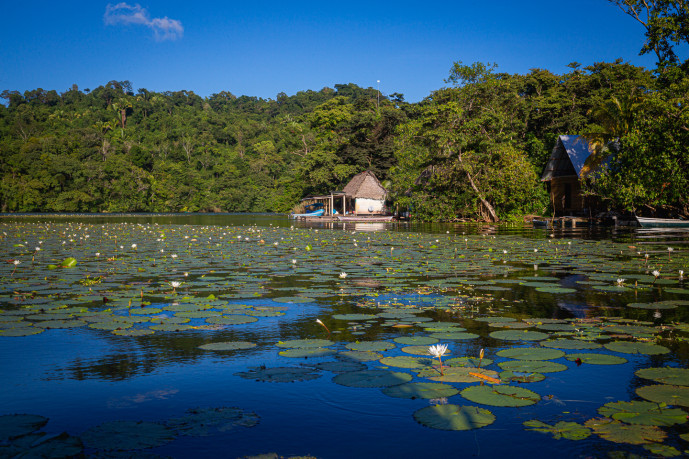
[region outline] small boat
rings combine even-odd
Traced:
[[[310,217],[319,217],[325,215],[325,209],[322,203],[314,203],[305,207],[305,213],[297,214],[290,214],[289,217],[294,219]]]
[[[388,222],[393,220],[394,216],[376,215],[338,215],[337,219],[342,222]]]
[[[636,219],[639,225],[643,228],[689,228],[689,220],[676,219],[656,218],[640,217],[636,216]]]

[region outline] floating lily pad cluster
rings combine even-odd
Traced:
[[[0,340],[58,331],[99,333],[114,339],[146,342],[150,335],[181,333],[201,340],[195,352],[213,359],[246,359],[253,352],[272,352],[289,363],[267,366],[255,361],[233,375],[249,384],[307,382],[332,372],[332,382],[353,390],[375,390],[388,397],[407,400],[412,418],[426,427],[445,430],[468,430],[487,426],[499,419],[485,407],[517,408],[540,404],[543,382],[583,365],[587,370],[605,365],[648,364],[650,358],[670,358],[674,340],[687,340],[689,325],[680,322],[689,303],[689,284],[679,271],[689,271],[689,251],[678,246],[670,252],[606,241],[564,240],[515,237],[494,238],[477,235],[327,231],[302,228],[60,223],[0,223],[0,244],[6,263],[0,263]],[[679,367],[638,369],[638,378],[654,382],[635,389],[641,400],[611,402],[599,408],[598,417],[579,423],[565,420],[527,421],[525,428],[577,441],[593,435],[614,442],[645,445],[651,454],[671,454],[662,444],[668,428],[682,424],[689,401],[689,378]],[[151,448],[173,440],[177,435],[209,435],[240,426],[251,427],[259,421],[255,414],[236,408],[194,408],[182,416],[162,423],[111,422],[91,428],[76,441],[72,436],[34,444],[46,448],[87,446],[104,450]],[[297,336],[296,326],[270,344],[230,333],[254,331],[266,323],[285,325],[307,310],[318,310],[321,321]],[[581,306],[579,318],[533,309],[532,297]],[[20,432],[4,434],[10,443],[42,428],[40,416],[9,420]],[[429,345],[448,344],[452,352],[440,360],[429,353]],[[224,333],[221,339],[208,338],[216,331]],[[484,346],[489,357],[477,355]]]

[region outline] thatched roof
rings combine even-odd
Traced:
[[[353,177],[343,190],[346,194],[348,196],[355,198],[380,199],[381,200],[385,199],[388,191],[383,187],[375,176],[371,171],[365,171]]]

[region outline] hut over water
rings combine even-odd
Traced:
[[[354,212],[356,215],[379,214],[385,213],[385,202],[387,195],[387,191],[371,171],[365,171],[353,177],[343,190],[347,198],[354,201]]]
[[[584,215],[591,212],[593,207],[597,206],[597,200],[588,198],[582,194],[581,183],[591,171],[586,163],[593,151],[589,143],[583,136],[575,135],[560,135],[552,152],[550,158],[543,171],[541,181],[546,182],[552,203],[557,215]]]

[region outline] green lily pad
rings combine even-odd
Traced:
[[[666,432],[655,426],[649,426],[634,424],[628,424],[615,420],[607,418],[595,418],[586,421],[584,425],[592,430],[596,434],[605,439],[613,442],[639,445],[654,442],[662,442],[666,437]]]
[[[246,411],[240,408],[234,407],[221,407],[217,408],[197,408],[187,410],[187,414],[183,417],[170,419],[167,423],[168,427],[181,435],[190,436],[208,436],[217,432],[225,432],[239,426],[242,427],[255,427],[259,422],[259,416],[255,413]]]
[[[459,392],[457,389],[450,385],[439,383],[410,383],[412,382],[384,388],[382,391],[385,395],[398,398],[403,398],[418,399],[416,398],[430,399],[448,397],[455,395]]]
[[[559,339],[542,341],[538,344],[544,347],[560,349],[573,350],[591,350],[598,349],[602,348],[602,345],[594,342],[581,340],[571,339],[564,339],[561,338]]]
[[[538,287],[537,286],[536,291],[545,293],[560,294],[574,293],[578,290],[575,289],[563,287],[555,286],[549,286],[547,287]]]
[[[638,376],[645,379],[649,379],[659,383],[666,384],[684,386],[689,386],[689,369],[684,368],[666,367],[659,368],[646,368],[638,370],[634,373]]]
[[[299,340],[293,340],[281,341],[275,344],[277,346],[281,348],[320,348],[329,346],[335,344],[335,343],[329,340],[321,339],[303,339]]]
[[[0,442],[7,442],[14,438],[23,436],[40,429],[47,424],[48,418],[39,415],[21,414],[13,414],[9,415],[4,415],[0,416]]]
[[[534,341],[543,340],[549,337],[549,335],[545,333],[533,331],[514,329],[509,330],[500,330],[491,332],[489,336],[493,338],[498,339],[513,341]]]
[[[621,357],[608,354],[596,353],[577,353],[575,354],[568,354],[564,357],[570,361],[575,361],[579,358],[582,363],[597,365],[615,365],[627,363],[627,360]]]
[[[661,404],[645,401],[633,401],[629,402],[620,401],[607,403],[598,409],[599,414],[617,420],[630,424],[635,424],[659,426],[669,426],[677,424],[682,424],[687,422],[687,413],[683,410],[679,408],[672,408],[662,407]]]
[[[682,455],[682,452],[675,448],[669,445],[660,444],[654,443],[643,444],[643,448],[645,449],[655,456],[666,457],[677,457]]]
[[[345,347],[350,350],[360,351],[364,351],[379,352],[395,348],[395,344],[387,341],[360,341],[362,342],[348,343]]]
[[[426,346],[438,343],[439,340],[436,338],[424,336],[419,336],[417,337],[413,336],[396,337],[393,341],[399,344],[407,345],[411,345]]]
[[[231,351],[238,350],[254,348],[257,345],[254,343],[243,341],[228,341],[226,342],[222,342],[210,343],[198,346],[199,349],[215,351]]]
[[[552,434],[554,439],[559,439],[564,438],[570,440],[581,440],[591,436],[591,429],[575,422],[560,421],[553,425],[550,425],[537,420],[530,420],[523,423],[527,430]]]
[[[336,314],[332,316],[333,319],[351,321],[361,321],[375,319],[377,316],[370,314]]]
[[[321,362],[314,365],[316,369],[328,371],[335,373],[343,373],[355,371],[361,371],[367,369],[366,365],[358,362],[352,361],[331,361],[327,362]]]
[[[493,386],[485,385],[480,386],[472,386],[462,390],[460,394],[465,398],[473,402],[491,406],[518,407],[531,405],[536,403],[541,400],[541,396],[530,390],[525,388],[506,385],[497,385]]]
[[[91,428],[80,436],[86,447],[98,449],[126,451],[157,447],[167,443],[174,439],[174,433],[164,425],[148,422],[120,421],[110,421]]]
[[[507,370],[499,373],[500,380],[507,383],[512,382],[524,383],[537,382],[544,380],[546,376],[540,373],[526,372],[519,372]]]
[[[604,347],[609,350],[616,352],[631,354],[658,355],[669,353],[669,349],[660,345],[649,343],[625,341],[614,341],[604,344]]]
[[[419,377],[429,379],[433,381],[444,382],[474,383],[479,382],[485,382],[485,380],[470,374],[473,373],[477,373],[492,378],[498,378],[498,373],[492,370],[471,368],[467,367],[450,367],[444,366],[442,376],[440,373],[439,367],[435,366],[436,367],[421,370],[417,375]]]
[[[480,363],[480,366],[484,368],[492,364],[493,360],[488,358],[480,359],[477,357],[472,357],[464,356],[448,359],[443,361],[444,365],[456,367],[461,367],[478,368]]]
[[[496,420],[495,416],[488,410],[473,406],[461,406],[450,404],[444,405],[436,405],[423,408],[415,412],[413,416],[418,423],[430,428],[442,430],[471,430],[481,428],[491,424]]]
[[[111,330],[111,334],[119,336],[126,336],[137,337],[150,335],[155,333],[154,330],[148,329],[137,329],[129,328],[131,329],[117,330]]]
[[[80,438],[72,436],[64,432],[56,435],[41,435],[35,438],[31,435],[21,438],[20,440],[27,439],[26,443],[22,445],[23,441],[14,442],[8,447],[23,446],[10,456],[20,458],[64,458],[79,457],[83,450],[83,444]],[[2,448],[0,453],[8,452]]]
[[[369,351],[341,351],[338,355],[343,357],[349,359],[359,362],[373,361],[382,359],[384,357],[381,353]]]
[[[567,366],[556,362],[546,361],[509,360],[511,361],[507,361],[498,363],[498,366],[504,370],[533,373],[547,373],[564,371],[568,369]]]
[[[467,340],[479,338],[479,335],[473,333],[463,332],[437,332],[430,335],[430,336],[437,339],[442,340]]]
[[[636,389],[636,394],[647,400],[658,403],[664,403],[668,405],[676,405],[689,407],[689,387],[684,386],[664,385],[657,385],[643,386]]]
[[[380,359],[380,363],[384,365],[402,368],[410,368],[417,369],[427,367],[433,365],[433,360],[429,357],[401,356],[391,356]]]
[[[337,375],[333,378],[333,382],[342,385],[350,387],[360,387],[364,388],[381,387],[387,387],[409,382],[412,378],[411,374],[384,370],[365,370],[361,371],[344,373]]]
[[[320,357],[336,354],[338,352],[334,350],[326,348],[293,348],[291,349],[287,349],[279,352],[279,355],[284,357],[297,358]]]
[[[29,327],[18,327],[16,328],[4,329],[0,329],[0,336],[9,337],[17,337],[28,336],[32,335],[39,334],[45,331],[45,330],[41,328]]]
[[[521,347],[519,348],[511,348],[502,350],[496,353],[498,356],[503,357],[522,360],[552,360],[565,356],[564,352],[556,349],[542,348],[533,348]]]
[[[225,315],[218,317],[210,317],[205,320],[208,324],[225,325],[236,325],[252,323],[258,321],[256,317],[240,314],[234,315]]]
[[[264,366],[250,369],[248,371],[235,373],[234,376],[239,376],[245,379],[251,379],[262,382],[291,382],[312,380],[320,377],[320,374],[312,369],[300,367],[280,367],[266,368]]]

